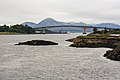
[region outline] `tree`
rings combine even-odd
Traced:
[[[6,25],[0,26],[0,32],[13,32],[26,34],[30,34],[35,33],[35,30],[33,28],[26,25],[25,26],[23,25],[15,24],[17,25],[10,26],[10,27]]]
[[[104,33],[107,33],[107,28],[105,26],[104,31]]]
[[[98,31],[97,27],[94,27],[93,30],[94,34],[95,33]]]
[[[9,30],[9,26],[5,25],[1,26],[0,27],[0,32],[8,32]]]
[[[21,25],[17,25],[19,24],[15,25],[14,25],[10,27],[10,32],[14,32],[26,34],[31,34],[35,32],[33,28],[26,25],[27,26]]]

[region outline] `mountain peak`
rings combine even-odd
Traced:
[[[61,25],[61,22],[55,20],[51,18],[47,18],[43,20],[39,23],[38,22],[38,26],[36,27],[38,27],[51,26],[56,26]]]
[[[52,18],[47,18],[42,21],[57,21]]]
[[[48,20],[55,20],[52,18],[45,18]]]

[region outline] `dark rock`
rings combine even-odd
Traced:
[[[65,41],[74,42],[72,41],[76,38],[74,38],[65,40]]]
[[[69,46],[74,47],[83,47],[96,48],[102,47],[109,48],[114,48],[117,46],[112,43],[118,42],[115,40],[108,39],[110,40],[106,39],[80,39],[76,38],[78,39],[70,39],[65,41],[70,41],[71,42],[72,41],[74,43]]]
[[[104,57],[105,57],[112,60],[119,61],[120,61],[120,46],[116,47],[115,49],[107,51],[104,55]]]
[[[74,38],[66,40],[67,41],[73,42],[74,43],[69,46],[74,47],[78,47],[76,48],[80,47],[84,48],[82,47],[96,48],[104,47],[107,48],[112,48],[113,50],[106,51],[106,52],[103,56],[111,60],[120,61],[120,42],[119,38],[90,38],[76,37],[78,38]]]
[[[35,46],[44,45],[57,45],[59,44],[51,41],[39,40],[33,40],[31,41],[23,42],[19,42],[19,43],[15,45],[31,45]]]

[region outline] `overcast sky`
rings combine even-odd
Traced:
[[[48,18],[53,18],[59,21],[72,22],[78,22],[93,23],[108,22],[112,22],[120,24],[120,0],[0,0],[0,24],[13,24],[20,23],[28,21],[36,22],[37,23],[44,19],[50,17]]]

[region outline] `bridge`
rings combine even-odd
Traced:
[[[46,29],[55,28],[62,27],[66,27],[71,28],[69,27],[78,28],[84,29],[83,30],[84,35],[86,33],[86,29],[90,29],[93,28],[91,29],[95,28],[95,26],[77,26],[67,25],[63,25],[61,26],[49,26],[39,27],[35,28],[36,33],[46,33],[45,30]],[[99,29],[106,29],[104,28],[109,29],[114,29],[112,28],[101,27],[97,27]]]

